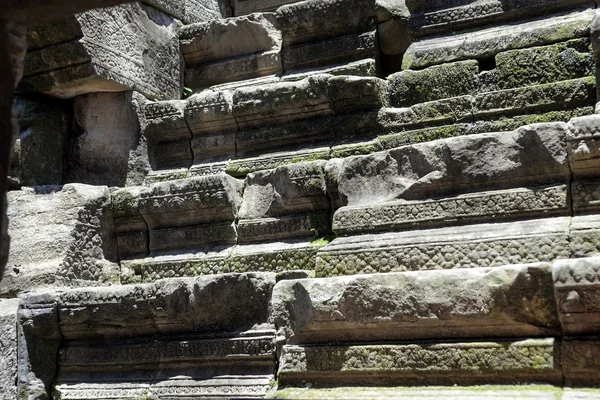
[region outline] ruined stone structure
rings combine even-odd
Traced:
[[[9,171],[8,213],[11,248],[0,289],[0,399],[114,400],[123,399],[189,400],[206,398],[599,399],[600,389],[600,113],[596,79],[600,66],[600,10],[589,0],[163,0],[144,0],[85,11],[77,10],[29,27],[21,81],[14,94],[20,127]]]

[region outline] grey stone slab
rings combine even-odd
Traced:
[[[561,345],[552,338],[509,341],[453,343],[416,343],[401,345],[388,344],[325,346],[297,346],[287,345],[283,347],[278,375],[279,382],[283,384],[298,384],[306,381],[314,385],[343,384],[368,385],[401,382],[404,386],[427,385],[478,384],[505,383],[517,380],[542,383],[558,384],[563,380],[558,359]]]
[[[560,215],[565,216],[570,214],[567,185],[544,187],[520,188],[499,191],[481,192],[466,194],[434,200],[418,200],[410,201],[400,200],[378,204],[352,207],[343,207],[337,210],[333,217],[333,231],[340,236],[370,232],[387,231],[443,226],[461,223],[477,223],[538,216]]]
[[[511,132],[480,134],[416,144],[363,156],[350,157],[342,161],[337,180],[341,199],[348,205],[372,204],[397,199],[416,200],[433,196],[437,197],[452,193],[456,194],[481,190],[501,189],[555,182],[567,183],[571,177],[565,150],[567,125],[563,123],[549,123],[525,126]]]
[[[302,150],[277,152],[264,154],[260,156],[236,159],[234,159],[227,165],[226,172],[234,177],[244,177],[249,173],[262,170],[269,170],[284,165],[299,162],[306,161],[325,160],[330,158],[330,147],[319,147],[317,148],[310,148]]]
[[[586,334],[592,335],[600,333],[600,319],[594,301],[598,298],[600,286],[600,258],[596,257],[555,261],[553,267],[554,285],[558,310],[564,334],[571,335],[577,335]]]
[[[88,340],[105,338],[122,339],[149,336],[157,334],[181,334],[190,333],[201,334],[243,331],[267,322],[268,314],[268,304],[275,281],[275,273],[249,273],[247,274],[228,274],[171,280],[164,280],[151,284],[116,286],[108,288],[95,288],[73,289],[60,295],[58,310],[61,332],[65,340]]]
[[[5,296],[39,288],[58,286],[96,285],[118,281],[118,266],[114,262],[117,256],[109,192],[107,187],[70,184],[63,187],[54,188],[55,192],[44,194],[36,194],[33,188],[10,192],[8,214],[10,219],[9,228],[12,238],[11,249],[7,271],[0,285],[0,292]]]
[[[577,177],[590,178],[597,177],[600,173],[600,156],[599,143],[600,137],[599,131],[600,125],[600,117],[596,115],[590,115],[570,120],[568,126],[567,141],[569,160],[573,172]]]
[[[281,81],[295,81],[300,80],[312,75],[323,73],[334,75],[370,76],[374,77],[377,75],[376,70],[376,60],[373,58],[367,58],[367,59],[325,67],[318,67],[305,69],[301,71],[287,73],[280,77]]]
[[[18,341],[17,326],[18,320],[17,315],[19,299],[1,299],[0,302],[0,337],[0,399],[5,400],[13,400],[17,399],[17,389],[18,347]]]
[[[597,357],[600,351],[600,343],[597,336],[585,337],[567,337],[563,339],[561,346],[561,351],[562,355],[561,359],[563,371],[565,378],[565,385],[572,387],[584,387],[592,388],[597,386],[597,383],[600,379],[600,370],[598,367]],[[591,390],[573,391],[566,399],[586,399],[597,398],[599,394],[597,389],[592,391]]]
[[[589,241],[595,239],[583,234],[575,234],[570,230],[572,222],[567,216],[554,218],[487,224],[483,224],[378,234],[361,235],[335,239],[328,245],[320,249],[317,257],[316,276],[323,277],[369,273],[461,268],[498,267],[502,265],[551,261],[569,258],[577,251],[589,254]]]
[[[572,205],[575,215],[579,215],[598,211],[600,204],[600,181],[596,179],[580,179],[573,182],[571,186]]]
[[[273,296],[273,317],[278,330],[278,336],[286,339],[287,344],[317,344],[337,341],[342,343],[426,339],[442,340],[447,339],[497,337],[523,337],[556,334],[560,329],[552,287],[552,268],[546,263],[466,270],[442,271],[423,271],[288,281],[277,283]],[[535,303],[535,311],[530,307]]]
[[[411,31],[417,35],[430,35],[442,32],[492,24],[501,21],[508,21],[555,12],[561,10],[575,8],[592,4],[586,0],[573,0],[569,1],[551,0],[528,0],[507,2],[498,0],[478,1],[452,1],[445,3],[438,2],[408,1],[407,5],[411,11],[410,26]]]
[[[51,33],[54,38],[46,40],[38,40],[37,46],[46,46],[31,52],[26,61],[28,73],[21,85],[21,91],[43,93],[62,98],[68,98],[87,93],[102,91],[119,91],[135,89],[149,98],[179,98],[181,89],[180,84],[180,71],[179,44],[177,34],[179,23],[172,17],[139,2],[133,2],[128,4],[107,8],[102,8],[81,13],[48,28],[34,27],[28,36],[37,38]],[[66,30],[76,35],[71,42],[64,43],[64,34],[58,32],[58,28],[63,29],[65,25],[72,26]]]
[[[146,3],[166,13],[175,17],[183,22],[188,24],[202,22],[231,16],[231,10],[228,2],[221,0],[183,0],[179,1],[159,0],[142,0]]]
[[[329,66],[334,64],[351,62],[362,59],[369,58],[377,58],[379,50],[376,31],[347,35],[331,39],[285,47],[282,52],[283,65],[284,71],[292,71],[302,69]]]
[[[265,12],[274,11],[281,6],[291,3],[294,3],[294,0],[232,0],[232,6],[234,11],[234,15],[238,16],[250,14],[258,12]]]
[[[581,11],[574,11],[531,21],[520,22],[481,29],[475,32],[467,32],[432,38],[428,38],[416,41],[408,49],[403,60],[402,69],[418,69],[433,65],[460,60],[491,57],[501,52],[514,49],[551,44],[557,42],[586,36],[590,34],[590,27],[594,13],[592,9]]]

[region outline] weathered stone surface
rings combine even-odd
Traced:
[[[188,167],[192,164],[193,156],[190,147],[191,132],[189,126],[184,117],[184,110],[186,106],[186,101],[174,100],[175,101],[148,102],[143,107],[145,119],[144,134],[148,139],[149,143],[149,159],[153,169],[157,169],[181,167]]]
[[[339,63],[345,63],[368,58],[376,58],[379,50],[376,31],[347,35],[311,43],[307,43],[285,47],[282,52],[283,62],[283,67],[285,71],[292,71],[301,69],[328,66]]]
[[[19,138],[19,154],[18,159],[19,169],[18,173],[19,183],[26,186],[53,185],[60,185],[63,181],[63,155],[68,132],[68,117],[64,109],[21,98],[16,101],[17,112],[19,116],[20,133]]]
[[[19,336],[18,343],[18,395],[23,398],[32,398],[45,399],[52,398],[52,384],[57,371],[58,350],[61,340],[61,334],[59,328],[58,305],[58,299],[55,293],[39,294],[25,294],[21,299],[18,312],[18,332]]]
[[[186,76],[186,85],[192,88],[206,87],[221,83],[254,78],[262,76],[276,74],[282,71],[281,57],[280,53],[282,40],[281,33],[275,26],[275,18],[273,14],[253,14],[246,16],[212,21],[200,24],[188,25],[181,30],[181,49],[187,65]]]
[[[316,275],[322,277],[365,273],[409,271],[439,269],[491,267],[498,267],[504,265],[537,262],[568,258],[577,250],[590,254],[585,243],[591,238],[580,237],[583,243],[569,244],[574,239],[568,234],[572,219],[565,217],[558,217],[541,220],[534,220],[504,223],[472,225],[372,235],[362,235],[344,238],[337,238],[318,251]]]
[[[367,58],[367,59],[326,67],[317,67],[310,69],[294,72],[293,71],[285,74],[279,79],[282,81],[295,81],[303,79],[309,76],[324,73],[334,75],[369,76],[373,77],[377,75],[376,66],[376,60],[373,58]]]
[[[178,22],[171,17],[153,8],[136,2],[124,5],[88,11],[62,21],[60,25],[49,28],[31,27],[29,37],[42,37],[65,25],[72,26],[66,31],[77,36],[64,43],[65,36],[61,33],[55,38],[36,44],[49,46],[31,52],[26,59],[27,71],[20,90],[27,92],[40,92],[63,98],[68,98],[91,92],[137,90],[149,98],[180,98],[180,70],[179,45],[177,36]]]
[[[160,281],[153,284],[130,286],[115,286],[108,288],[96,288],[74,289],[60,295],[58,311],[61,332],[65,340],[88,340],[109,337],[115,339],[150,336],[158,334],[173,334],[194,333],[199,334],[242,331],[267,322],[268,314],[268,304],[275,281],[275,273],[249,273],[247,274],[226,274],[193,278]]]
[[[185,119],[192,132],[193,137],[191,144],[195,164],[210,162],[216,160],[232,158],[235,154],[235,133],[238,129],[237,124],[233,116],[233,91],[204,91],[189,98],[185,107]]]
[[[274,11],[281,6],[286,4],[293,3],[295,0],[233,0],[232,3],[235,15],[237,16],[250,14],[258,12],[263,12]]]
[[[10,220],[9,229],[13,238],[7,272],[0,285],[0,293],[5,296],[40,287],[57,286],[89,285],[112,282],[117,278],[118,266],[111,261],[116,261],[116,250],[109,193],[106,187],[98,187],[76,184],[68,184],[58,191],[45,194],[36,194],[33,189],[26,189],[9,193],[9,215]]]
[[[600,353],[600,346],[599,337],[568,337],[563,339],[561,348],[563,369],[565,378],[565,385],[577,387],[595,387],[600,377],[600,367],[598,363],[598,356]],[[592,393],[579,397],[573,396],[568,398],[580,399],[584,399],[597,397],[598,393]]]
[[[53,361],[61,367],[57,379],[56,391],[64,398],[81,398],[142,397],[152,393],[162,396],[180,395],[206,397],[254,398],[265,396],[275,364],[272,326],[267,323],[269,301],[275,281],[275,274],[246,274],[229,274],[191,279],[166,280],[146,285],[118,286],[104,290],[85,289],[68,291],[58,295],[57,320],[63,339],[58,358]]]
[[[552,0],[541,1],[537,0],[525,0],[509,2],[505,2],[498,0],[477,1],[473,0],[465,1],[452,1],[443,3],[438,1],[426,1],[418,0],[412,1],[408,0],[406,4],[411,11],[410,26],[413,33],[419,35],[431,34],[475,26],[479,26],[499,21],[513,20],[526,17],[539,15],[563,9],[575,8],[585,5],[591,5],[588,0],[572,0],[568,1]]]
[[[256,157],[235,159],[229,163],[226,170],[228,174],[237,177],[243,177],[252,172],[271,169],[287,164],[304,161],[312,161],[329,158],[330,152],[329,147],[320,147],[318,148],[311,148],[295,151],[271,153]]]
[[[0,393],[0,399],[5,400],[13,400],[17,398],[17,388],[15,384],[17,380],[18,354],[17,315],[19,299],[1,299],[0,302]]]
[[[533,264],[495,268],[448,271],[426,271],[320,279],[311,279],[279,282],[273,292],[273,318],[278,330],[279,339],[291,344],[325,343],[334,341],[349,342],[387,341],[417,339],[435,339],[493,337],[514,337],[552,335],[560,331],[552,287],[552,272],[549,264]]]
[[[362,206],[342,207],[335,212],[333,219],[333,231],[338,235],[346,235],[370,232],[423,228],[470,222],[482,222],[542,215],[570,215],[570,210],[566,185],[556,186],[512,189],[496,191],[472,193],[434,200],[416,200],[412,201],[400,200],[372,205],[366,204]]]
[[[558,360],[561,346],[552,338],[515,341],[456,343],[418,343],[402,345],[308,346],[284,346],[281,354],[278,378],[280,383],[298,384],[306,381],[319,384],[351,384],[366,385],[381,384],[388,385],[399,382],[405,385],[425,384],[434,385],[508,383],[520,378],[528,381],[558,384],[563,380]]]
[[[592,9],[581,11],[575,11],[532,21],[522,22],[482,29],[475,32],[468,32],[439,37],[429,38],[414,42],[408,49],[403,60],[403,69],[416,69],[447,62],[470,59],[492,57],[501,52],[509,50],[549,44],[589,35],[591,22],[594,14]]]
[[[479,71],[478,61],[468,60],[454,63],[435,66],[419,71],[402,71],[388,77],[389,82],[388,89],[391,107],[408,107],[420,103],[452,97],[474,94],[477,86],[477,75]]]
[[[481,80],[492,81],[491,85],[499,89],[507,89],[530,85],[537,85],[566,80],[581,78],[588,76],[594,76],[594,60],[590,40],[586,38],[581,38],[555,44],[508,51],[500,53],[495,56],[495,69],[487,72],[490,75]]]
[[[303,162],[282,166],[273,170],[251,173],[246,177],[243,201],[240,207],[239,216],[244,234],[240,239],[247,241],[257,241],[298,237],[313,237],[317,231],[319,235],[325,235],[331,231],[328,225],[330,205],[325,189],[324,166],[326,161],[315,161],[309,163]]]
[[[193,23],[202,22],[224,17],[229,17],[231,14],[230,4],[226,1],[220,0],[184,0],[180,1],[158,0],[142,0],[146,3],[164,12],[177,18],[185,23]]]
[[[591,399],[599,393],[594,389],[565,389],[562,398],[563,389],[550,385],[504,385],[500,386],[480,385],[482,386],[410,387],[377,387],[337,386],[333,388],[305,387],[284,387],[268,394],[266,398],[281,399],[346,399],[350,396],[355,399],[376,399],[380,398],[398,400],[418,400],[445,399],[450,400],[479,399],[483,398],[490,399],[515,400],[535,399],[544,400],[556,400],[560,398],[564,400]]]
[[[600,330],[600,316],[597,310],[596,302],[600,293],[600,258],[596,257],[556,261],[553,266],[554,286],[556,293],[556,299],[563,332],[568,335],[587,334],[598,334]]]
[[[588,179],[586,180],[577,180],[573,182],[571,186],[572,206],[575,215],[578,215],[596,211],[600,208],[600,181],[595,179]]]
[[[565,123],[532,124],[512,132],[484,134],[453,138],[412,145],[364,156],[351,157],[343,160],[338,178],[340,194],[346,205],[372,204],[400,198],[413,199],[470,191],[518,187],[524,185],[538,185],[543,182],[568,182],[570,174],[567,161],[565,139],[567,127]]]
[[[140,177],[135,177],[136,173],[135,165],[140,161],[136,157],[136,151],[141,146],[140,125],[137,112],[135,108],[132,91],[121,93],[98,93],[79,96],[74,99],[75,134],[69,138],[67,150],[65,156],[65,182],[74,182],[99,185],[116,186],[123,186],[130,184],[141,183],[144,174]]]
[[[600,116],[596,115],[591,115],[570,120],[568,124],[567,139],[569,158],[571,168],[574,174],[579,177],[595,177],[600,175]]]

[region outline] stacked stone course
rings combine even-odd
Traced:
[[[21,130],[12,165],[8,209],[13,247],[0,291],[0,400],[42,399],[357,398],[497,398],[600,399],[600,339],[600,117],[597,113],[600,17],[593,1],[485,0],[180,0],[151,0],[89,11],[29,29],[24,78],[17,91]]]

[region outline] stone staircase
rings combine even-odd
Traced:
[[[205,398],[599,399],[600,271],[600,117],[597,113],[598,20],[594,1],[564,1],[286,0],[182,1],[155,0],[91,11],[29,30],[30,51],[17,105],[22,123],[8,199],[12,252],[0,296],[0,398],[191,400]]]

